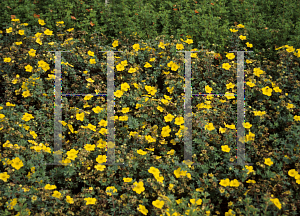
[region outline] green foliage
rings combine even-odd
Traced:
[[[229,27],[233,22],[242,23],[247,26],[248,31],[246,34],[248,42],[255,44],[254,51],[264,53],[265,57],[272,61],[277,61],[278,57],[275,50],[275,44],[278,47],[287,44],[295,47],[300,39],[300,20],[298,15],[300,12],[300,4],[298,0],[280,1],[261,1],[257,0],[245,1],[231,0],[233,1],[226,1],[222,0],[213,2],[207,0],[198,2],[192,1],[181,0],[174,3],[170,1],[132,1],[128,0],[120,1],[112,1],[106,8],[103,1],[92,1],[86,2],[78,0],[74,1],[67,1],[57,0],[49,2],[39,1],[34,2],[13,0],[8,2],[7,0],[2,3],[4,9],[0,21],[9,23],[10,15],[15,14],[30,26],[37,26],[37,18],[32,17],[35,14],[40,15],[40,18],[46,20],[46,27],[51,29],[56,33],[58,30],[55,23],[57,21],[64,21],[66,28],[75,28],[75,30],[85,31],[91,34],[95,32],[102,33],[108,37],[107,43],[111,43],[114,38],[120,38],[121,34],[131,41],[134,31],[141,39],[154,38],[160,35],[166,35],[166,40],[172,35],[179,40],[180,36],[191,35],[195,45],[199,44],[198,49],[202,45],[206,48],[221,53],[235,48],[235,41],[228,47],[224,46],[228,41],[231,34]],[[84,35],[82,36],[87,42],[91,42],[90,38]],[[72,19],[71,16],[75,16],[76,20]],[[262,61],[260,56],[256,58]]]

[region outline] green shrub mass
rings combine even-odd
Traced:
[[[8,0],[1,1],[0,68],[0,215],[146,215],[151,216],[164,215],[300,215],[300,187],[299,149],[300,120],[300,48],[299,1],[217,0],[211,1],[110,1],[106,8],[103,1],[45,1]],[[244,52],[245,120],[243,126],[245,130],[245,157],[247,165],[229,165],[237,161],[237,52],[228,52],[233,50],[254,52]],[[192,93],[203,95],[192,96],[192,152],[193,162],[184,160],[185,98],[185,54],[178,51],[198,51],[191,53]],[[56,78],[55,57],[55,50],[70,51],[61,53],[62,93],[78,93],[86,96],[62,96],[62,149],[54,152],[54,82]],[[106,96],[89,94],[107,94],[107,51],[123,51],[114,53],[114,107],[115,145],[106,142],[108,129]],[[115,152],[115,162],[126,165],[102,165],[109,160],[107,152],[113,148]],[[61,166],[45,165],[54,162],[55,154],[62,155]]]

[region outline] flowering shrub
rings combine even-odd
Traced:
[[[192,84],[194,93],[205,92],[205,96],[192,97],[193,145],[193,161],[202,165],[194,165],[189,161],[184,161],[184,83],[185,79],[184,54],[175,51],[192,50],[193,40],[189,37],[180,40],[168,41],[161,37],[154,40],[143,41],[133,40],[131,45],[126,39],[116,39],[113,43],[100,47],[90,45],[79,39],[72,38],[74,28],[63,31],[65,39],[55,38],[51,29],[43,27],[46,21],[41,19],[37,20],[40,29],[33,35],[17,17],[5,33],[16,35],[0,50],[1,74],[5,84],[4,100],[0,105],[1,158],[0,175],[1,215],[112,215],[220,215],[233,215],[237,214],[254,215],[281,214],[288,212],[295,215],[300,207],[299,198],[299,140],[297,136],[300,130],[299,97],[299,73],[300,51],[291,46],[280,47],[281,65],[255,61],[256,53],[245,55],[245,131],[246,161],[255,165],[242,167],[227,164],[236,161],[236,101],[232,94],[236,92],[236,66],[234,53],[216,53],[207,51],[191,54]],[[62,92],[88,94],[83,97],[62,98],[62,135],[63,145],[61,162],[64,166],[46,167],[45,163],[52,163],[54,158],[53,126],[53,89],[55,54],[45,52],[63,49],[71,52],[62,54]],[[105,97],[89,95],[93,93],[106,93],[107,53],[97,52],[112,50],[114,47],[124,52],[115,54],[115,116],[115,147],[116,163],[125,163],[126,166],[106,166],[108,145],[106,141],[107,129],[107,107]],[[238,50],[253,46],[242,32],[245,26],[240,24],[230,29],[235,39],[239,38]],[[225,92],[222,97],[211,93]],[[63,25],[64,21],[58,21],[56,25]],[[219,66],[212,64],[215,59]]]

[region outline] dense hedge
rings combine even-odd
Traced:
[[[143,39],[151,38],[153,39],[160,35],[166,35],[167,40],[171,34],[177,39],[183,34],[185,35],[189,34],[198,48],[202,45],[207,49],[222,53],[230,49],[234,49],[237,41],[228,41],[230,34],[229,29],[233,22],[242,23],[247,26],[247,40],[251,43],[256,43],[254,50],[261,53],[271,61],[277,62],[278,58],[275,50],[275,46],[280,47],[287,44],[296,47],[300,40],[300,2],[296,0],[280,1],[265,1],[255,0],[247,1],[239,0],[191,1],[178,1],[174,2],[153,0],[149,1],[130,0],[112,1],[109,5],[111,13],[108,13],[104,5],[104,1],[80,1],[82,0],[68,1],[59,0],[51,1],[46,1],[37,0],[33,1],[19,0],[6,0],[1,2],[2,12],[0,18],[0,22],[3,30],[4,26],[3,23],[10,23],[10,15],[16,15],[32,27],[37,26],[37,15],[46,21],[46,27],[52,29],[55,33],[60,30],[54,23],[59,20],[63,20],[67,28],[75,28],[75,31],[79,30],[86,31],[90,34],[96,32],[102,33],[108,37],[108,44],[112,43],[112,39],[121,37],[120,32],[128,39],[132,38],[130,35],[134,32]],[[229,47],[225,47],[224,44],[229,44]],[[84,38],[89,41],[88,37]]]

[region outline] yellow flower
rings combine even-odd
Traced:
[[[24,98],[31,96],[30,91],[28,89],[26,92],[25,90],[22,94]]]
[[[26,65],[28,66],[25,66],[26,71],[28,72],[32,72],[33,67],[30,65]]]
[[[102,119],[98,124],[103,127],[106,127],[107,125],[107,121],[106,121]]]
[[[64,21],[58,21],[55,23],[60,24],[64,24]]]
[[[265,158],[265,159],[264,163],[269,166],[271,166],[273,163],[271,159],[269,158]]]
[[[205,90],[207,93],[211,93],[212,89],[212,88],[207,85],[206,87],[205,85]]]
[[[92,108],[92,110],[96,113],[97,113],[101,112],[104,108],[100,108],[98,105],[96,108]]]
[[[127,121],[128,120],[128,116],[120,116],[119,119],[119,121]]]
[[[162,137],[166,137],[171,135],[169,134],[171,131],[171,130],[169,126],[164,127],[162,128],[162,132],[161,133]]]
[[[227,128],[224,128],[220,127],[219,129],[220,133],[225,133],[226,129]]]
[[[17,203],[17,198],[14,198],[10,203],[8,207],[9,208],[10,206],[10,210],[14,209],[14,207]]]
[[[7,179],[11,176],[6,173],[8,172],[2,172],[4,173],[0,173],[0,179],[4,181],[5,182],[7,182]]]
[[[225,187],[229,186],[230,184],[230,180],[228,178],[226,179],[223,180],[223,179],[218,183],[221,185]]]
[[[270,199],[277,208],[279,209],[283,208],[281,206],[281,204],[278,198],[274,198],[276,199]]]
[[[251,82],[246,82],[247,85],[251,87],[255,86],[255,84]]]
[[[96,160],[99,164],[103,163],[106,163],[106,155],[98,155],[98,158],[97,156]]]
[[[224,70],[229,70],[231,67],[232,66],[228,63],[223,63],[222,66],[222,68],[226,69]]]
[[[167,122],[171,122],[173,120],[174,116],[172,114],[168,114],[168,115],[164,117],[165,121]]]
[[[34,140],[37,136],[37,135],[34,131],[30,131],[30,134],[33,136]]]
[[[229,149],[228,145],[223,145],[221,146],[222,150],[222,151],[226,152],[230,152],[230,147]]]
[[[36,54],[36,50],[32,49],[31,48],[28,52],[30,56],[34,57]]]
[[[165,111],[164,110],[162,107],[158,106],[157,105],[157,109],[161,112]]]
[[[136,68],[130,68],[128,71],[128,73],[132,73],[136,72]]]
[[[156,139],[152,138],[150,135],[146,135],[148,136],[145,136],[145,139],[149,142],[156,142]]]
[[[292,169],[288,171],[288,175],[292,177],[296,177],[294,176],[298,175],[298,172],[294,169]]]
[[[86,144],[84,148],[88,151],[94,151],[95,149],[95,145],[87,144]]]
[[[235,85],[230,82],[229,84],[226,84],[226,87],[227,89],[234,88]]]
[[[88,197],[90,198],[84,198],[85,202],[86,200],[86,205],[92,205],[96,203],[96,198],[92,198]]]
[[[41,60],[39,61],[38,62],[38,67],[40,67],[45,71],[49,70],[50,68],[48,63],[42,60]]]
[[[140,149],[136,151],[138,152],[137,153],[141,155],[146,155],[148,153]]]
[[[155,206],[157,208],[161,209],[163,207],[164,203],[164,201],[157,200],[152,202],[153,206]]]
[[[9,102],[8,103],[7,101],[6,106],[14,106],[16,105]]]
[[[107,129],[103,128],[101,128],[99,132],[100,133],[103,135],[107,134]],[[116,117],[117,117],[117,116],[116,115]]]
[[[45,25],[45,24],[44,20],[39,19],[38,21],[40,25]]]
[[[106,166],[104,165],[103,165],[98,164],[94,166],[96,170],[97,169],[99,171],[104,171],[104,170]]]
[[[184,123],[184,118],[182,117],[176,117],[175,119],[175,123],[176,125],[180,125]]]
[[[282,92],[282,90],[278,87],[276,87],[272,89],[276,92]]]
[[[246,40],[246,36],[241,35],[238,37],[242,40]]]
[[[253,44],[251,44],[248,42],[246,42],[247,47],[251,48],[252,46],[253,48]]]
[[[94,52],[90,51],[88,51],[88,55],[94,57]]]
[[[111,186],[106,188],[106,193],[109,195],[112,196],[112,193],[114,193],[118,191],[117,190],[114,186]],[[112,193],[111,192],[112,192]]]
[[[21,42],[15,42],[16,45],[21,45],[23,43]]]
[[[173,71],[178,71],[176,70],[180,67],[175,63],[173,63],[171,67],[172,72]]]
[[[132,180],[132,178],[123,178],[124,182],[131,182]]]
[[[267,86],[264,88],[262,88],[262,91],[264,95],[271,96],[272,92],[272,88],[270,88]]]
[[[188,44],[192,44],[193,42],[193,40],[191,39],[187,39],[186,41],[182,41]]]
[[[205,130],[207,130],[211,131],[215,129],[215,126],[214,128],[213,123],[208,123],[210,124],[205,125]]]
[[[9,58],[4,58],[4,62],[11,62],[11,58],[7,57]]]
[[[288,103],[286,107],[288,108],[286,109],[290,109],[295,107],[293,106],[295,105],[291,104]]]
[[[133,47],[134,50],[137,51],[141,48],[140,47],[139,44],[134,44]]]
[[[94,96],[92,95],[86,95],[84,98],[84,100],[89,100]]]
[[[174,170],[174,174],[176,178],[179,178],[181,176],[185,176],[187,171],[181,171],[181,170],[180,166],[177,170]]]
[[[76,151],[75,149],[71,149],[71,150],[67,152],[68,158],[72,160],[75,160],[79,151],[78,150]]]
[[[138,212],[139,210],[142,214],[147,215],[148,211],[145,206],[144,206],[140,204],[139,203]]]
[[[74,203],[73,198],[69,197],[71,196],[66,196],[66,200],[69,204],[73,204]]]
[[[40,38],[37,38],[36,41],[38,44],[42,45],[42,42]]]
[[[294,118],[295,121],[300,121],[300,116],[295,115]]]
[[[228,125],[224,122],[226,128],[235,129],[236,129],[234,124],[230,125]]]
[[[29,120],[34,118],[32,115],[32,114],[25,113],[22,118],[22,120],[26,121],[30,121]]]
[[[55,185],[53,185],[47,184],[44,188],[47,190],[53,190],[57,188]]]
[[[145,191],[144,185],[142,181],[138,182],[140,183],[134,182],[133,184],[134,186],[133,191],[134,191],[139,194],[140,194],[144,191]]]
[[[6,33],[11,33],[12,31],[12,27],[11,27],[7,29],[6,28]]]
[[[235,97],[233,93],[226,92],[224,96],[228,99],[234,99]]]
[[[247,129],[253,127],[251,126],[253,125],[248,122],[244,123],[243,124],[245,129],[246,127]]]
[[[80,113],[82,114],[77,113],[76,115],[76,119],[82,121],[84,120],[84,112]]]
[[[147,63],[143,66],[146,68],[152,67],[152,65],[150,63],[146,62]]]
[[[230,60],[231,60],[235,58],[235,55],[233,53],[229,53],[225,56]]]
[[[88,82],[94,82],[94,80],[90,78],[86,79]]]
[[[24,166],[22,161],[21,161],[19,157],[16,157],[16,158],[12,160],[11,166],[18,170],[22,167]]]
[[[95,59],[90,59],[90,64],[96,64],[96,63]]]
[[[48,35],[52,35],[53,31],[51,31],[48,29],[44,31],[44,34]]]
[[[239,183],[237,179],[233,179],[235,180],[230,181],[230,186],[233,187],[238,187],[239,185]]]
[[[121,86],[121,91],[124,91],[122,92],[128,91],[128,90],[130,87],[126,82],[124,83],[122,83]]]
[[[61,196],[61,193],[58,191],[54,191],[52,196],[58,198],[62,197]]]
[[[122,108],[122,111],[120,112],[124,113],[124,114],[129,112],[129,107],[125,107],[127,108]]]
[[[118,45],[118,41],[116,39],[112,44],[113,47],[117,47]]]
[[[259,77],[260,77],[261,73],[262,75],[264,71],[263,72],[260,68],[254,68],[254,74]]]
[[[184,49],[184,48],[183,44],[176,44],[176,49],[180,50]]]
[[[195,199],[190,199],[190,202],[193,204],[197,203],[195,204],[200,205],[202,204],[202,199],[198,199],[195,203]]]
[[[120,98],[123,94],[124,93],[120,90],[118,90],[113,94],[117,97]]]
[[[155,95],[155,93],[158,91],[154,88],[156,87],[147,86],[146,84],[145,88],[148,93],[148,94]]]
[[[19,32],[17,32],[21,35],[24,35],[24,30],[19,30]]]

